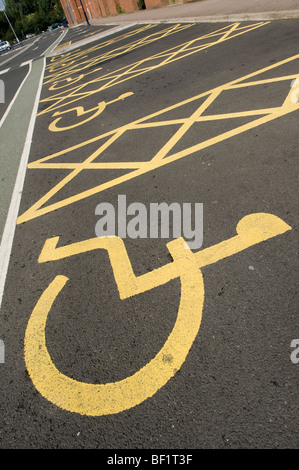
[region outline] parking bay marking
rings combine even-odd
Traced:
[[[193,253],[181,237],[166,244],[174,261],[141,276],[135,276],[123,240],[117,237],[94,238],[64,246],[56,247],[60,237],[54,237],[46,240],[38,261],[42,263],[58,260],[95,250],[107,250],[121,300],[155,288],[179,277],[181,282],[181,297],[176,322],[164,345],[154,358],[133,375],[117,382],[102,384],[84,383],[73,379],[58,371],[47,350],[45,333],[48,314],[55,300],[69,279],[65,276],[57,275],[40,297],[30,317],[25,334],[25,360],[27,369],[35,387],[43,397],[63,409],[84,415],[99,416],[118,413],[135,406],[152,396],[172,378],[183,364],[196,337],[200,328],[204,301],[204,283],[201,268],[238,253],[250,247],[291,230],[290,226],[272,214],[259,213],[246,216],[236,226],[237,235],[209,248]]]
[[[299,54],[237,79],[166,108],[86,141],[30,163],[27,168],[34,169],[71,169],[70,173],[44,195],[17,219],[18,224],[31,220],[94,195],[156,169],[183,158],[263,124],[298,110],[299,103],[291,99],[293,89],[289,87],[287,95],[282,98],[282,105],[277,107],[256,109],[234,113],[209,115],[203,114],[222,92],[244,87],[253,87],[261,84],[295,80],[299,76],[298,73],[286,76],[275,77],[259,80],[255,78],[265,72],[276,69],[280,66],[299,59]],[[106,162],[94,162],[97,158],[126,132],[133,130],[158,127],[162,128],[166,126],[174,126],[175,132],[162,148],[148,161]],[[173,148],[191,127],[194,123],[212,120],[231,119],[237,117],[251,117],[255,118],[247,123],[211,138],[171,154]],[[94,187],[48,205],[43,206],[63,188],[73,180],[83,171],[97,171],[106,169],[130,169],[133,170],[121,176],[114,178]],[[56,163],[55,159],[62,155],[65,155],[80,148],[86,147],[90,144],[108,138],[104,143],[99,145],[98,149],[81,162]],[[195,112],[183,119],[167,119],[163,121],[156,121],[152,119],[190,103],[197,101],[201,102]],[[181,125],[177,131],[177,124]],[[201,98],[205,98],[203,104]]]

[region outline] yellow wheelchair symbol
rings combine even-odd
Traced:
[[[177,277],[181,280],[181,297],[176,322],[163,347],[153,359],[133,375],[114,383],[98,384],[85,383],[74,380],[63,374],[55,367],[47,350],[45,332],[47,317],[53,303],[69,279],[61,275],[56,276],[40,297],[30,317],[25,334],[25,360],[27,369],[35,387],[46,399],[65,410],[85,415],[98,416],[118,413],[135,406],[152,396],[172,378],[184,362],[200,328],[204,301],[204,283],[201,268],[219,261],[254,245],[291,230],[290,226],[274,215],[262,213],[247,215],[239,222],[236,229],[237,235],[220,243],[197,252],[192,252],[182,237],[166,244],[173,261],[161,267],[140,276],[135,275],[123,241],[117,237],[94,238],[65,246],[57,247],[59,236],[46,240],[38,261],[42,263],[61,259],[100,249],[107,250],[121,300],[125,299],[162,285]]]
[[[134,94],[132,92],[128,92],[121,95],[117,98],[108,102],[103,101],[98,103],[96,107],[86,110],[81,106],[70,109],[63,111],[54,112],[53,117],[59,116],[49,125],[49,130],[53,132],[57,132],[69,130],[82,125],[97,117],[105,110],[107,105],[122,100]],[[68,126],[63,127],[59,127],[57,125],[62,118],[62,115],[68,114],[76,111],[77,117],[82,117],[80,116],[94,112],[89,117],[84,120]]]

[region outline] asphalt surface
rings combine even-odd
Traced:
[[[19,87],[26,76],[30,66],[26,65],[19,69],[18,74],[8,70],[5,74],[5,82],[4,79],[4,73],[2,79],[5,87],[5,102],[1,103],[0,112],[0,118],[1,120],[14,97]],[[6,70],[8,69],[3,69]]]
[[[6,111],[29,70],[29,63],[40,58],[52,45],[60,36],[64,32],[60,29],[44,33],[38,36],[22,42],[9,51],[1,54],[0,57],[0,76],[5,85],[5,102],[0,107],[0,120]]]
[[[31,116],[37,90],[43,68],[45,54],[50,54],[52,50],[57,50],[64,38],[68,35],[67,45],[84,38],[85,42],[89,36],[93,38],[95,34],[108,30],[112,27],[105,27],[81,25],[77,28],[70,29],[58,28],[52,31],[48,31],[28,40],[22,42],[10,51],[0,55],[0,71],[1,83],[4,87],[4,101],[0,107],[0,152],[1,156],[0,165],[1,182],[0,205],[0,238],[2,236],[7,218],[20,160],[27,137],[26,135]]]
[[[298,105],[282,108],[298,71],[298,20],[231,24],[139,25],[59,56],[48,57],[1,310],[0,335],[5,345],[5,364],[1,364],[0,448],[155,449],[298,448],[298,366],[291,361],[291,341],[298,336],[296,264],[298,215],[296,165],[298,125]],[[275,215],[291,227],[286,232],[259,243],[247,233],[249,247],[230,253],[226,250],[218,262],[212,262],[193,272],[195,280],[202,271],[205,294],[199,277],[181,304],[182,311],[186,302],[198,320],[204,296],[201,325],[179,368],[174,355],[164,354],[163,363],[173,364],[173,376],[141,402],[117,411],[88,411],[94,402],[72,396],[64,401],[68,389],[64,382],[56,389],[55,375],[47,375],[45,364],[39,355],[38,324],[31,321],[37,303],[41,314],[49,308],[45,329],[46,346],[52,362],[61,375],[78,384],[111,384],[133,376],[159,354],[176,323],[180,301],[186,279],[177,277],[163,283],[157,269],[174,261],[166,245],[172,238],[125,238],[124,243],[136,277],[153,272],[157,286],[135,295],[120,299],[111,262],[105,251],[84,249],[75,256],[68,248],[55,259],[39,259],[46,240],[59,236],[58,248],[95,238],[96,205],[107,201],[117,209],[118,195],[126,195],[127,205],[137,202],[149,208],[151,203],[203,203],[203,251],[235,236],[238,222],[248,214],[263,213]],[[50,305],[43,294],[56,276],[65,276],[69,279]],[[157,373],[140,384],[144,391],[158,383],[164,365]],[[179,336],[183,350],[193,326],[192,316],[190,324]],[[111,405],[117,409],[126,401],[123,389]],[[161,165],[145,165],[161,152],[166,160]],[[61,42],[78,40],[71,30]],[[43,390],[37,376],[39,370],[47,382]],[[265,115],[272,116],[268,121],[249,124]],[[25,341],[27,355],[24,359],[24,340],[29,323],[32,327]],[[101,113],[99,103],[108,103]],[[81,111],[68,110],[82,106]]]

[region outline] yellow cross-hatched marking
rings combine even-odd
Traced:
[[[59,91],[42,100],[41,103],[47,103],[50,105],[38,113],[38,116],[48,113],[75,102],[86,98],[128,80],[194,54],[268,24],[269,23],[261,22],[241,27],[239,22],[227,26],[174,47],[120,68],[115,71],[106,73],[91,80],[72,86],[79,81],[82,82],[83,78],[90,74],[97,72],[102,68],[96,66],[107,60],[147,44],[167,35],[172,34],[181,30],[182,26],[178,25],[174,28],[155,34],[99,56],[76,63],[71,60],[69,66],[64,70],[65,64],[62,57],[61,67],[45,78],[44,84],[51,84],[49,91]],[[72,74],[85,71],[87,69],[87,73],[82,73],[79,79],[76,75],[73,79]]]
[[[299,103],[292,99],[293,90],[290,86],[290,81],[299,77],[298,73],[259,79],[259,75],[271,71],[276,71],[279,67],[299,59],[298,54],[222,85],[134,121],[81,143],[34,161],[27,166],[31,169],[68,169],[72,171],[45,194],[16,220],[18,224],[31,220],[94,195],[139,176],[188,156],[249,130],[295,111],[299,109]],[[158,127],[162,130],[165,126],[174,128],[173,134],[166,143],[149,161],[105,162],[96,162],[94,161],[125,133],[134,130]],[[289,91],[281,99],[282,104],[276,107],[266,108],[258,108],[246,111],[218,114],[204,114],[222,93],[226,91],[244,87],[253,90],[256,85],[276,83],[287,81]],[[176,152],[172,152],[173,148],[194,124],[200,122],[219,120],[236,118],[237,117],[253,117],[251,121],[227,131]],[[63,199],[51,204],[44,206],[53,197],[84,170],[104,170],[106,169],[120,169],[132,170],[121,176],[114,178],[96,186]],[[81,163],[71,161],[64,163],[54,162],[60,155],[69,155],[77,149],[87,149],[88,145],[99,141],[99,147]],[[193,113],[185,118],[178,119],[154,120],[169,111],[178,110],[188,103],[195,103],[199,100],[199,105]]]
[[[49,73],[44,80],[44,84],[55,82],[56,83],[62,81],[64,77],[72,73],[88,69],[93,66],[106,60],[109,60],[118,56],[129,52],[133,50],[179,32],[192,26],[192,24],[187,24],[183,25],[177,24],[160,31],[153,33],[148,36],[139,39],[97,56],[91,59],[88,59],[88,54],[93,53],[111,42],[106,42],[83,51],[78,52],[68,55],[62,55],[54,64],[50,64],[47,69]],[[96,69],[89,73],[94,73],[99,69]],[[142,28],[139,32],[141,32],[146,28]],[[86,60],[82,62],[82,58],[86,58]]]
[[[154,28],[158,25],[152,24],[148,24],[118,36],[114,38],[109,39],[91,47],[83,51],[79,49],[79,51],[71,52],[63,54],[60,56],[55,56],[51,58],[50,63],[46,68],[46,70],[55,70],[56,65],[60,66],[62,61],[69,60],[74,60],[75,58],[79,58],[86,55],[87,51],[89,53],[111,45],[128,38],[150,29]]]
[[[171,379],[182,366],[197,335],[201,324],[204,301],[204,282],[201,268],[217,262],[242,251],[250,247],[291,230],[290,226],[273,214],[258,213],[245,216],[238,224],[236,228],[237,235],[206,249],[193,253],[181,238],[171,241],[167,245],[173,261],[141,276],[135,276],[124,242],[118,237],[93,238],[57,248],[59,237],[47,239],[38,261],[42,263],[58,260],[96,250],[107,250],[120,298],[125,299],[160,286],[179,277],[181,284],[181,297],[175,324],[164,345],[154,358],[132,375],[121,380],[104,384],[92,384],[75,380],[58,370],[52,360],[46,345],[46,326],[48,315],[56,298],[69,280],[66,276],[57,275],[40,297],[30,317],[25,334],[25,358],[26,366],[33,384],[42,396],[60,408],[83,415],[96,416],[115,414],[138,405],[153,395]]]

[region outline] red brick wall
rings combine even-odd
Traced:
[[[90,19],[89,12],[90,12],[92,18],[98,18],[102,16],[102,11],[99,2],[96,0],[82,0],[88,19]]]
[[[79,18],[76,4],[72,1],[74,0],[69,0],[69,5],[73,15],[75,22],[78,22]],[[63,8],[64,12],[69,24],[72,24],[72,20],[68,13],[67,6],[66,8],[67,2],[67,0],[60,0]]]
[[[160,7],[168,5],[174,3],[168,0],[145,0],[145,3],[146,9],[151,9]]]
[[[120,13],[130,13],[138,10],[138,0],[82,0],[83,5],[88,19],[95,18],[105,17],[110,15],[114,16]],[[76,24],[77,23],[81,23],[86,21],[83,10],[81,5],[80,0],[68,0]],[[60,0],[64,11],[70,25],[73,24],[67,10],[67,0]]]
[[[73,2],[75,7],[76,13],[76,19],[78,23],[80,23],[84,21],[85,19],[82,6],[81,5],[80,0],[72,0],[72,4]],[[84,0],[82,0],[83,5],[84,4]],[[71,3],[70,0],[69,0],[69,4]],[[84,7],[85,9],[85,4]]]
[[[138,4],[138,0],[116,0],[114,1],[118,2],[122,10],[126,12],[124,13],[131,13],[135,11],[139,10]]]
[[[116,15],[119,13],[131,13],[139,10],[138,4],[138,0],[82,0],[83,5],[88,19],[94,18],[94,19],[111,15],[112,16]],[[68,0],[76,24],[77,23],[83,23],[86,21],[80,0]],[[190,0],[144,0],[146,8],[149,9],[156,8],[176,3],[184,3]],[[73,24],[66,8],[67,0],[60,0],[66,16],[70,25]]]

